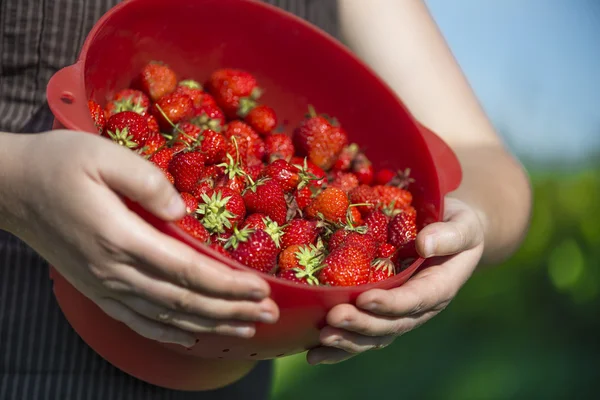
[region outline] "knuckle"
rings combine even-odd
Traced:
[[[176,298],[174,302],[174,308],[178,311],[188,313],[193,311],[193,295],[190,291],[186,291]]]

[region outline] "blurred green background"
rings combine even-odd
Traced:
[[[309,399],[313,400],[385,398],[394,399],[456,399],[559,398],[570,399],[597,398],[594,389],[600,388],[600,367],[598,361],[600,354],[600,201],[600,165],[581,164],[574,168],[544,166],[528,168],[535,190],[535,204],[530,232],[519,252],[505,264],[476,273],[446,310],[426,324],[396,340],[394,344],[384,350],[362,355],[340,364],[312,367],[307,364],[303,355],[278,360],[273,400]]]

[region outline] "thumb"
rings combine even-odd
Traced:
[[[426,258],[437,256],[449,256],[475,247],[483,241],[483,230],[479,218],[473,209],[461,201],[456,199],[448,198],[445,203],[445,209],[444,222],[438,222],[428,225],[421,230],[417,236],[415,243],[416,248],[419,254]]]
[[[106,144],[106,156],[111,162],[100,164],[100,176],[110,188],[119,194],[139,204],[149,212],[166,221],[174,221],[183,218],[186,212],[185,205],[179,194],[160,169],[150,162],[129,150],[111,143]]]

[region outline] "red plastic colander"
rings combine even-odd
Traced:
[[[87,38],[76,63],[57,72],[49,83],[47,91],[48,102],[55,117],[55,127],[97,133],[87,110],[87,98],[93,98],[102,105],[115,91],[127,87],[146,62],[153,60],[165,61],[181,76],[204,81],[213,70],[223,67],[242,68],[254,74],[264,89],[264,102],[273,106],[289,132],[303,117],[310,103],[320,112],[335,116],[343,124],[352,140],[363,146],[376,167],[409,168],[416,183],[411,187],[420,225],[442,219],[444,195],[458,187],[461,180],[461,169],[455,155],[441,139],[417,123],[394,93],[369,69],[337,41],[298,18],[269,5],[250,0],[129,0],[113,8],[96,25]],[[280,308],[281,318],[276,325],[258,325],[255,338],[243,339],[214,335],[200,335],[198,344],[191,350],[147,340],[106,315],[55,271],[51,271],[56,297],[66,317],[78,333],[91,347],[112,364],[130,374],[153,384],[177,389],[200,390],[223,386],[244,376],[258,360],[275,358],[303,352],[318,344],[318,334],[328,310],[337,304],[353,302],[359,294],[372,288],[394,288],[406,282],[424,260],[420,258],[398,275],[381,283],[349,288],[314,287],[295,284],[264,275],[272,290],[272,297]],[[235,269],[247,268],[214,252],[186,234],[174,225],[160,221],[136,206],[131,206],[158,229]]]

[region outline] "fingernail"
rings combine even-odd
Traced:
[[[275,316],[275,315],[270,312],[262,312],[260,315],[260,321],[266,323],[273,323],[276,321]]]
[[[434,256],[435,244],[435,238],[431,236],[427,236],[424,240],[423,250],[425,254],[424,255],[426,258]]]
[[[173,196],[169,202],[165,210],[168,215],[173,218],[176,218],[180,216],[185,208],[185,204],[184,204],[182,199],[178,196]]]

